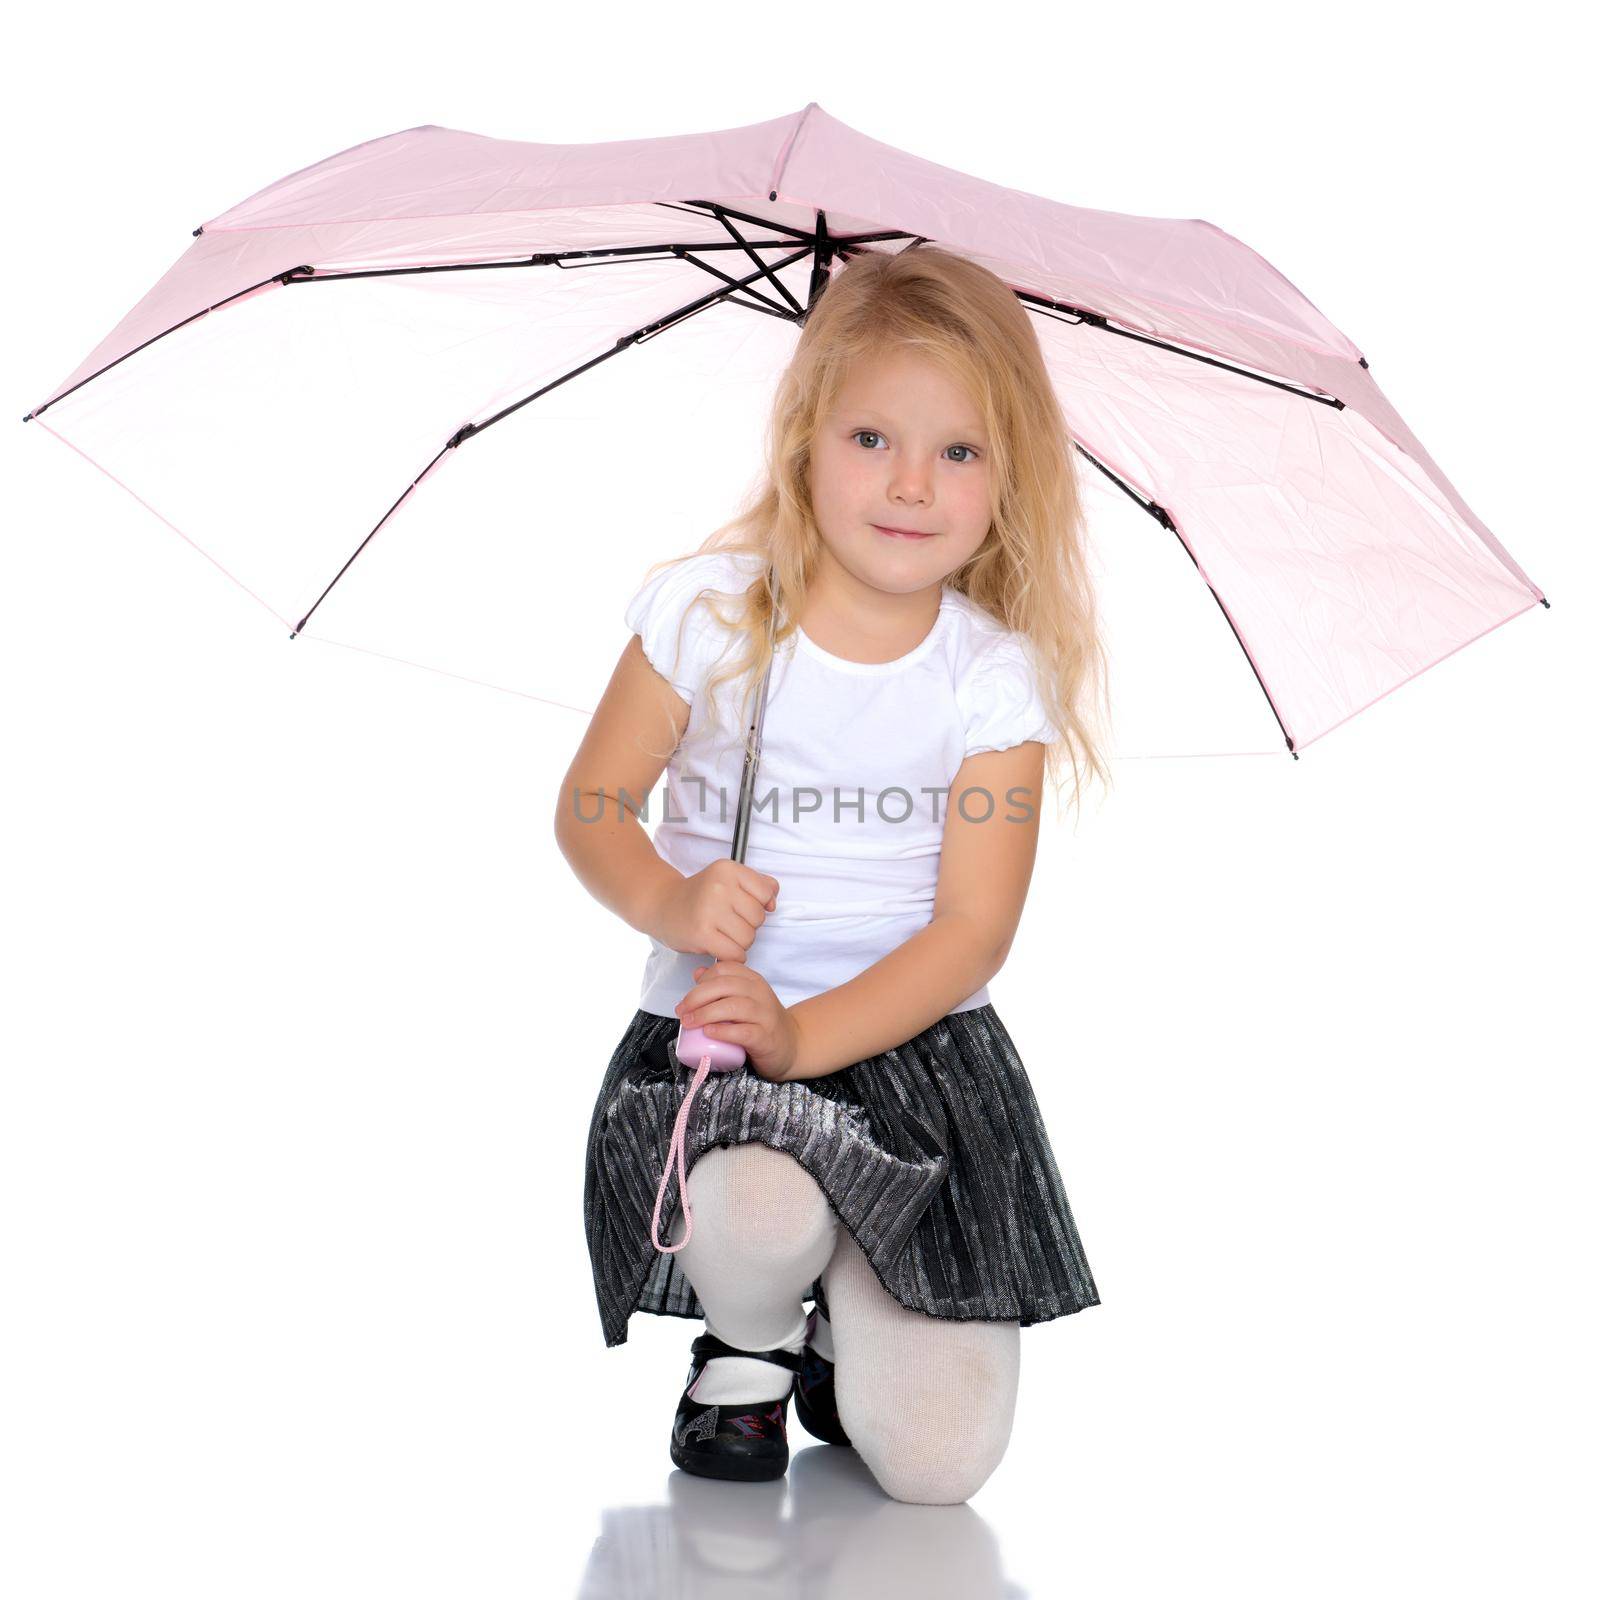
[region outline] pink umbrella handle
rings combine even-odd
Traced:
[[[709,1038],[701,1026],[685,1029],[681,1025],[676,1044],[676,1054],[679,1062],[686,1066],[697,1066],[702,1059],[709,1057],[712,1071],[729,1071],[744,1065],[746,1061],[746,1051],[742,1046],[729,1040]]]
[[[701,1027],[685,1029],[680,1026],[675,1052],[681,1065],[695,1065],[696,1071],[676,1117],[653,1213],[651,1239],[658,1253],[675,1253],[690,1241],[693,1225],[685,1172],[685,1135],[690,1108],[697,1092],[710,1073],[736,1070],[747,1062],[744,1047],[730,1041],[708,1038]],[[664,1244],[659,1237],[660,1215],[674,1161],[678,1164],[679,1192],[685,1219],[684,1237],[675,1245]]]

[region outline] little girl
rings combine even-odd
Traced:
[[[1019,1377],[1019,1329],[1100,1303],[1028,1076],[986,990],[1011,948],[1033,870],[1044,772],[1070,753],[1077,801],[1084,771],[1107,777],[1086,712],[1105,675],[1089,583],[1071,441],[1028,316],[1003,282],[971,260],[927,246],[853,257],[814,303],[774,399],[766,484],[746,514],[646,581],[627,607],[630,638],[565,781],[555,829],[564,854],[594,896],[652,940],[639,1005],[603,1076],[588,1136],[583,1214],[606,1346],[624,1343],[633,1311],[704,1319],[673,1425],[671,1459],[689,1473],[752,1481],[787,1471],[787,1400],[816,1437],[856,1448],[884,1492],[902,1502],[961,1503],[987,1480],[1008,1446]],[[665,1239],[651,1225],[675,1120],[693,1074],[674,1053],[680,1024],[744,1047],[746,1066],[705,1078],[684,1130],[686,1196],[664,1189]],[[745,860],[732,858],[731,836],[756,688],[772,662]],[[666,768],[667,799],[653,843],[637,812]]]

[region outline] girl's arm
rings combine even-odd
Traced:
[[[988,982],[1004,963],[1024,906],[1036,855],[1045,747],[1034,740],[1005,749],[978,753],[965,759],[949,791],[933,917],[929,924],[848,982],[787,1008],[800,1033],[795,1078],[821,1077],[896,1046],[918,1034]]]
[[[651,665],[635,633],[625,648],[562,783],[554,822],[558,847],[587,891],[637,931],[659,937],[662,899],[683,882],[682,875],[659,855],[635,812],[646,804],[688,722],[691,708]]]

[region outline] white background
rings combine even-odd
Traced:
[[[0,1116],[0,1585],[10,1596],[525,1595],[1155,1595],[1213,1586],[1239,1596],[1593,1594],[1595,1252],[1592,788],[1594,585],[1590,56],[1540,3],[1486,28],[1461,12],[1391,5],[1063,10],[543,11],[524,6],[24,11],[9,33],[4,475],[5,1004]],[[79,456],[20,421],[168,266],[199,221],[340,148],[422,122],[553,144],[691,133],[780,117],[811,101],[875,139],[994,181],[1091,208],[1212,220],[1262,253],[1352,338],[1435,460],[1551,598],[1291,758],[1122,760],[1110,799],[1046,834],[1019,942],[991,991],[1034,1079],[1104,1304],[1024,1332],[1022,1389],[1010,1455],[965,1508],[902,1507],[795,1425],[788,1483],[728,1489],[674,1472],[666,1439],[696,1323],[636,1315],[624,1348],[603,1348],[581,1225],[582,1148],[597,1079],[635,1001],[644,941],[588,899],[554,847],[550,817],[582,716],[348,650],[291,647],[210,564]]]

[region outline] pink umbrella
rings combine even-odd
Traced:
[[[812,104],[781,119],[712,133],[586,145],[525,144],[426,125],[366,142],[277,181],[194,230],[193,243],[124,318],[30,413],[198,547],[295,636],[352,644],[530,694],[562,684],[596,690],[614,657],[619,600],[652,560],[699,544],[711,486],[756,459],[761,403],[826,278],[856,252],[938,242],[1002,276],[1030,312],[1089,475],[1144,509],[1193,566],[1186,581],[1250,692],[1294,753],[1454,651],[1545,598],[1464,502],[1378,388],[1358,349],[1267,262],[1210,223],[1089,211],[988,183],[876,142]],[[636,421],[621,459],[612,417]],[[678,455],[649,457],[658,430]],[[442,470],[466,452],[474,475]]]

